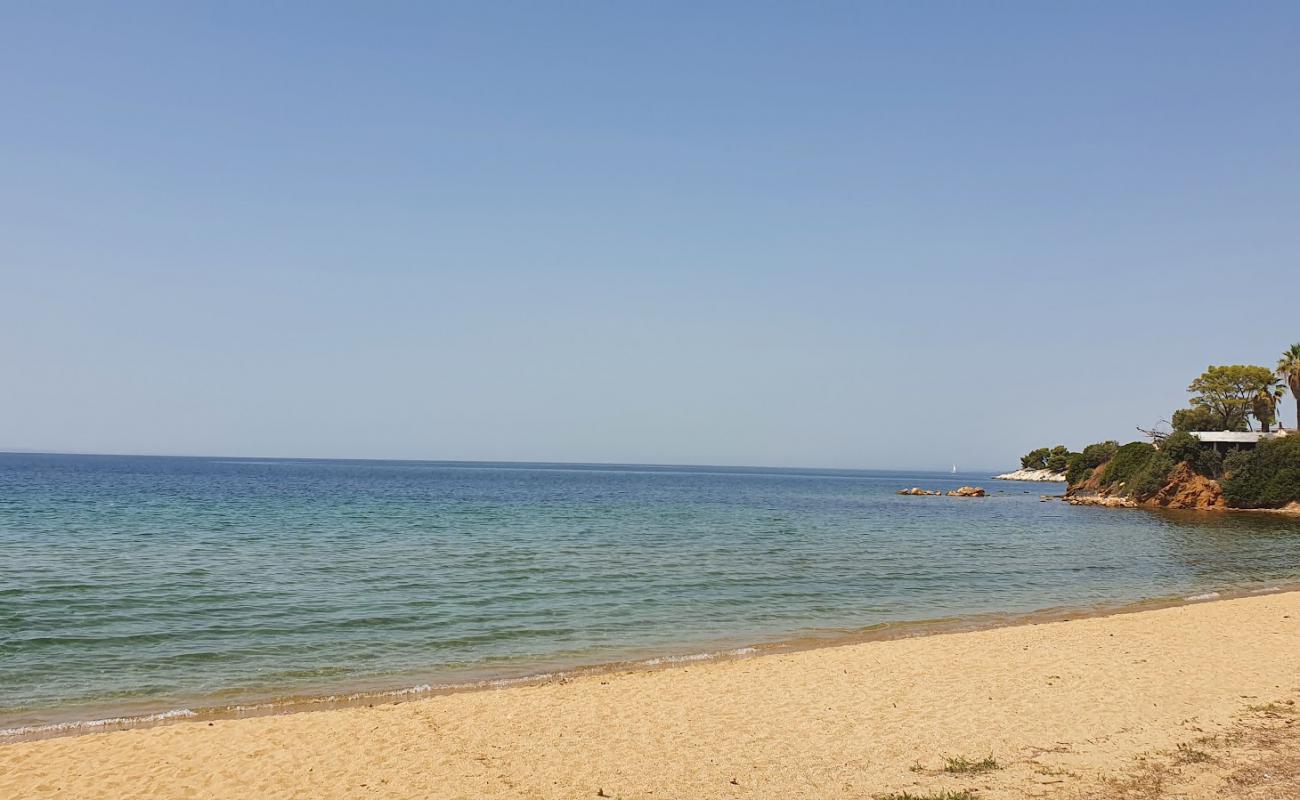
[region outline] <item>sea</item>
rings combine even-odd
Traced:
[[[742,658],[785,648],[1056,618],[1279,589],[1300,583],[1300,520],[1249,513],[1172,513],[1071,506],[1056,499],[1064,485],[992,481],[987,473],[671,466],[0,454],[0,737],[9,738],[142,724],[176,718],[270,713],[342,703],[398,701],[423,694],[546,679],[587,670],[655,667],[712,658]],[[987,498],[897,496],[910,486],[946,490],[962,485],[986,487]]]

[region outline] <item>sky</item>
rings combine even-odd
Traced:
[[[1031,447],[1132,438],[1187,402],[1186,385],[1210,363],[1272,363],[1300,334],[1300,5],[1285,2],[491,3],[0,3],[0,449],[128,453],[905,468],[1009,468]]]

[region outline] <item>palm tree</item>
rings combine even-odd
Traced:
[[[1297,428],[1300,429],[1300,343],[1292,345],[1285,351],[1276,368],[1276,374],[1286,382],[1296,402],[1297,412]]]
[[[1260,421],[1262,433],[1269,433],[1271,424],[1279,418],[1278,407],[1285,391],[1284,387],[1280,380],[1273,380],[1267,385],[1261,386],[1258,392],[1250,401],[1251,413]]]

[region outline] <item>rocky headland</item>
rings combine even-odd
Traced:
[[[1288,499],[1285,495],[1249,495],[1250,485],[1240,485],[1253,476],[1240,474],[1212,477],[1207,474],[1202,459],[1175,461],[1166,454],[1176,449],[1166,443],[1165,452],[1158,453],[1148,445],[1134,443],[1126,446],[1114,457],[1085,472],[1068,486],[1064,499],[1074,505],[1092,505],[1110,507],[1210,511],[1248,511],[1300,515],[1300,501]],[[1134,470],[1133,459],[1124,457],[1124,451],[1140,454],[1141,447],[1153,451],[1145,467]],[[1288,478],[1289,470],[1277,476],[1269,476],[1265,488],[1276,487],[1278,478]]]
[[[1125,493],[1125,484],[1106,484],[1105,479],[1106,463],[1097,468],[1086,480],[1067,489],[1065,499],[1073,505],[1096,505],[1109,507],[1186,509],[1207,511],[1229,509],[1219,481],[1196,473],[1186,462],[1176,466],[1166,479],[1165,484],[1152,494],[1139,499]]]

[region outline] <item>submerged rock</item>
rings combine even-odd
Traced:
[[[930,491],[914,487],[911,489],[898,490],[895,494],[902,495],[925,496],[932,496],[939,495],[940,491]]]

